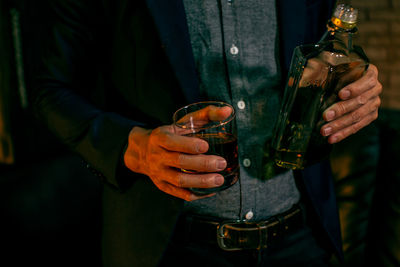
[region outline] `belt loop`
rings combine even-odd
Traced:
[[[277,215],[276,218],[277,219],[279,223],[278,226],[279,226],[277,230],[279,235],[284,234],[285,232],[285,228],[286,222],[284,218],[285,217],[281,215]]]
[[[267,227],[263,224],[257,224],[257,225],[259,232],[259,239],[260,237],[259,243],[259,247],[257,249],[259,250],[267,248],[268,246],[267,241],[268,243],[268,232]]]

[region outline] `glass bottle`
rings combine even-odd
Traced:
[[[295,169],[302,169],[327,157],[331,149],[326,137],[320,134],[321,126],[326,122],[321,118],[324,110],[339,100],[338,91],[348,84],[360,78],[368,67],[368,59],[362,49],[354,44],[354,36],[357,32],[356,24],[358,11],[348,5],[341,4],[336,7],[331,19],[327,24],[327,31],[319,42],[314,45],[302,45],[295,48],[292,59],[279,117],[275,126],[275,133],[272,145],[275,163],[281,167]]]

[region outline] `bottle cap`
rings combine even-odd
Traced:
[[[351,29],[355,27],[357,22],[358,10],[349,5],[343,4],[338,4],[336,8],[332,17],[332,23],[341,28],[347,29]]]

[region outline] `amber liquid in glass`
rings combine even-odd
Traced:
[[[222,171],[217,173],[222,175],[225,179],[224,184],[218,187],[212,188],[190,188],[191,191],[198,195],[205,195],[223,190],[229,187],[237,182],[239,176],[238,153],[237,139],[236,136],[228,133],[194,133],[194,134],[185,135],[200,138],[208,142],[209,146],[209,150],[204,154],[211,155],[217,155],[223,157],[227,162],[227,167]],[[195,171],[182,169],[181,170],[187,173],[196,173]]]

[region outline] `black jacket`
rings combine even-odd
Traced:
[[[182,1],[178,0],[117,1],[77,0],[63,1],[50,1],[54,11],[54,24],[53,35],[46,40],[47,52],[43,56],[43,63],[38,73],[35,93],[32,100],[39,118],[69,147],[78,152],[109,186],[104,186],[103,257],[105,266],[152,266],[158,261],[170,237],[183,202],[158,190],[149,179],[138,174],[130,173],[120,165],[122,153],[130,130],[135,125],[153,127],[171,123],[171,114],[182,105],[198,100],[198,82],[192,54]],[[319,0],[307,0],[295,1],[277,1],[283,53],[282,58],[284,70],[286,74],[293,48],[298,44],[317,41],[325,29],[325,24],[332,10],[333,1]],[[304,171],[302,177],[307,192],[319,220],[337,254],[341,255],[340,233],[334,194],[329,168],[318,163]]]

